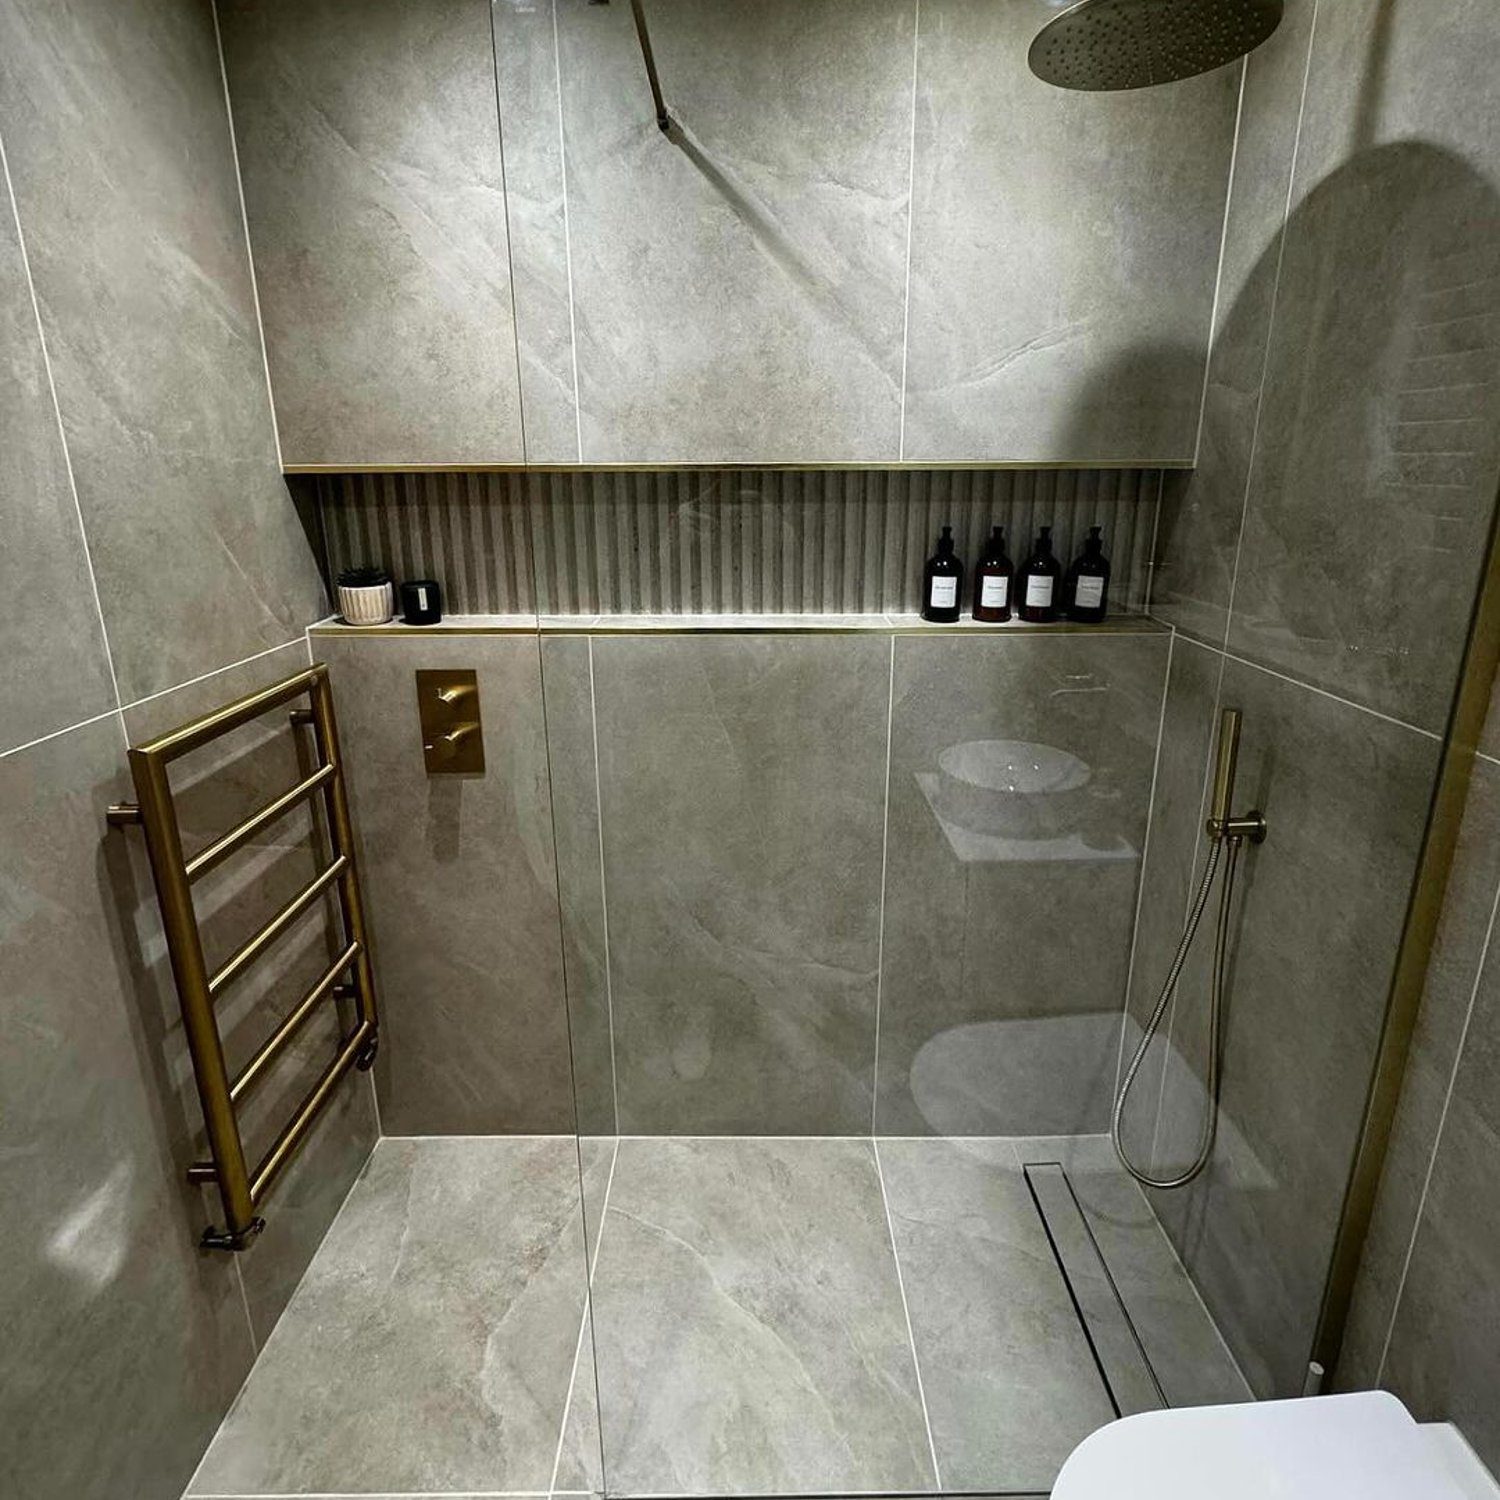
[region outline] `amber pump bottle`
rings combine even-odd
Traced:
[[[983,556],[975,570],[972,616],[975,620],[990,623],[1006,622],[1011,618],[1011,589],[1013,565],[1005,549],[1003,527],[994,526]]]
[[[921,615],[926,620],[939,623],[953,623],[960,619],[963,565],[955,555],[951,526],[944,526],[934,554],[927,562],[924,569]]]
[[[1084,544],[1084,550],[1071,565],[1065,579],[1064,594],[1068,619],[1084,623],[1102,623],[1106,616],[1110,564],[1102,552],[1101,528],[1093,525]]]
[[[1062,570],[1052,550],[1051,526],[1042,526],[1033,550],[1016,579],[1016,612],[1021,620],[1030,623],[1050,623],[1059,617],[1059,588]]]

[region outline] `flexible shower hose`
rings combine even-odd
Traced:
[[[1201,1173],[1211,1157],[1215,1143],[1220,1099],[1220,1044],[1226,947],[1235,870],[1242,839],[1233,836],[1213,840],[1205,873],[1189,913],[1177,950],[1157,1001],[1116,1097],[1111,1122],[1111,1139],[1118,1159],[1130,1175],[1143,1185],[1166,1191],[1187,1185]],[[1122,1139],[1122,1123],[1127,1098],[1169,1006],[1210,896],[1225,844],[1229,849],[1216,926],[1214,957],[1211,972],[1207,1079],[1208,1111],[1199,1151],[1190,1166],[1176,1175],[1159,1179],[1138,1168],[1129,1158]]]

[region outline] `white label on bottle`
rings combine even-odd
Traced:
[[[419,586],[416,590],[416,600],[418,609],[424,611],[428,608],[427,591],[425,587]]]
[[[1009,578],[1004,576],[998,577],[985,577],[981,584],[981,606],[987,608],[1004,608],[1008,602]]]
[[[1051,606],[1053,600],[1054,580],[1051,575],[1030,575],[1026,582],[1025,602],[1028,607],[1046,608]]]
[[[952,577],[935,577],[931,579],[930,587],[929,606],[935,608],[953,608],[957,602],[958,579]]]
[[[1092,609],[1097,608],[1102,604],[1104,591],[1104,578],[1095,576],[1082,576],[1077,579],[1074,596],[1075,606]]]

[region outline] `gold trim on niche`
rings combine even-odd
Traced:
[[[370,463],[282,463],[284,475],[447,473],[738,472],[869,472],[998,471],[1015,472],[1145,470],[1187,471],[1195,468],[1193,459],[1150,459],[1122,458],[1105,460],[989,461],[924,461],[802,462],[786,460],[747,462],[582,462],[558,463],[493,462]]]

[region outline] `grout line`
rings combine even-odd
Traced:
[[[878,1142],[872,1137],[871,1142],[892,1251],[893,1258],[912,1356],[915,1377],[926,1431],[933,1470],[935,1490],[941,1492],[942,1487],[939,1464],[928,1409],[914,1334],[895,1235],[893,1221],[881,1162]]]
[[[494,85],[493,92],[496,112],[497,144],[499,157],[501,198],[506,226],[506,266],[510,297],[512,332],[512,349],[517,379],[517,413],[522,459],[526,459],[527,449],[525,414],[524,381],[522,377],[512,229],[509,214],[511,198],[508,188],[505,160],[503,110],[500,94],[500,75],[498,59],[498,40],[495,28],[495,0],[487,5],[490,36],[490,70]]]
[[[213,21],[230,145],[252,292],[252,299],[255,315],[278,470],[284,470],[284,461],[274,397],[263,318],[240,161],[222,35],[218,13],[219,0],[210,0],[209,8]]]
[[[914,189],[920,21],[920,0],[914,0],[913,19],[913,52],[912,63],[908,187],[903,306],[903,323],[898,448],[897,462],[904,462],[908,373],[912,232],[914,217]]]
[[[0,752],[0,761],[107,719],[119,716],[121,710],[117,707],[111,707],[103,712]]]
[[[1230,589],[1225,611],[1223,648],[1227,651],[1254,476],[1279,296],[1280,283],[1292,204],[1297,178],[1297,164],[1315,42],[1319,0],[1313,0],[1306,59],[1292,146],[1287,188],[1278,238],[1275,270],[1273,276],[1260,375],[1246,463],[1246,475],[1239,526],[1237,531]]]
[[[572,1491],[559,1491],[556,1487],[586,1331],[590,1325],[592,1286],[602,1239],[603,1226],[618,1161],[619,1141],[615,1140],[592,1256],[590,1256],[587,1238],[587,1217],[583,1193],[583,1168],[581,1156],[579,1162],[580,1210],[585,1228],[584,1249],[586,1264],[586,1280],[584,1301],[566,1396],[563,1407],[548,1494],[552,1496],[577,1493]],[[602,1464],[602,1422],[599,1435],[601,1468]]]
[[[601,780],[600,776],[593,637],[588,637],[588,654],[591,726],[596,800],[596,820],[598,836],[600,892],[606,991],[606,1011],[610,1045],[611,1079],[615,1130],[618,1138],[620,1120],[612,984],[612,968],[610,946],[605,862]]]
[[[1443,1103],[1413,1220],[1411,1233],[1397,1284],[1374,1381],[1377,1388],[1383,1379],[1395,1328],[1424,1214],[1439,1153],[1474,1013],[1500,910],[1500,886],[1497,887],[1476,968],[1463,1024],[1458,1040]]]
[[[243,1274],[243,1258],[237,1254],[233,1258],[234,1275],[239,1288],[241,1305],[245,1316],[252,1354],[252,1369],[260,1351],[260,1345],[256,1335]]]
[[[2,136],[0,136],[0,174],[4,181],[16,230],[18,248],[34,318],[68,483],[79,530],[79,537],[95,607],[114,700],[113,712],[122,709],[121,695],[87,529],[79,496],[66,428],[63,420],[50,353],[16,195]]]
[[[557,115],[566,276],[567,276],[570,341],[578,464],[583,464],[583,446],[579,389],[578,354],[567,171],[567,161],[562,94],[562,75],[557,10],[557,0],[552,0],[553,47],[557,97]]]
[[[1145,566],[1145,586],[1141,612],[1144,617],[1150,619],[1157,565],[1157,552],[1160,522],[1163,505],[1165,470],[1158,469],[1158,480],[1156,500],[1153,512],[1150,547]]]
[[[1155,752],[1141,853],[1140,866],[1130,949],[1125,980],[1114,1094],[1118,1096],[1122,1073],[1126,1036],[1131,1015],[1131,991],[1140,937],[1140,925],[1150,853],[1156,794],[1160,773],[1165,721],[1176,636],[1175,629],[1168,641],[1168,654],[1163,677]]]
[[[1226,653],[1219,651],[1219,669],[1209,721],[1206,753],[1200,787],[1200,805],[1194,825],[1195,835],[1184,897],[1181,931],[1185,931],[1197,886],[1199,861],[1203,846],[1196,832],[1204,827],[1217,743],[1217,727],[1221,710],[1223,682],[1226,666]],[[1154,1165],[1159,1158],[1161,1131],[1167,1097],[1168,1067],[1171,1055],[1180,990],[1174,991],[1165,1019],[1165,1035],[1159,1034],[1163,1052],[1156,1113],[1152,1135],[1151,1160]],[[1207,1168],[1212,1170],[1212,1159]]]
[[[889,662],[887,723],[883,809],[882,853],[881,857],[874,1029],[874,1044],[872,1065],[871,1136],[875,1134],[878,1115],[878,1090],[881,1016],[884,966],[884,934],[886,907],[894,683],[895,639],[891,636]]]
[[[281,1311],[232,1398],[182,1492],[184,1500],[216,1500],[215,1494],[193,1494],[193,1487],[207,1457],[230,1412],[235,1408],[254,1374],[258,1361],[305,1282],[319,1254],[361,1181],[379,1145],[377,1140],[366,1155],[354,1175],[346,1192],[286,1301]],[[319,1500],[316,1494],[302,1494],[296,1500]],[[251,1331],[252,1347],[256,1343],[252,1324]],[[257,1495],[256,1500],[268,1500],[263,1496]]]
[[[1215,340],[1218,328],[1224,269],[1227,253],[1231,206],[1241,132],[1249,62],[1249,53],[1241,61],[1241,67],[1221,229],[1221,235],[1205,354],[1203,381],[1200,399],[1200,409],[1194,446],[1193,466],[1197,468],[1200,458]]]
[[[293,648],[299,643],[299,638],[295,636],[290,640],[266,649],[236,661],[228,663],[169,687],[120,705],[122,713],[162,698],[268,656]],[[305,626],[301,635],[305,638],[310,627]]]
[[[1441,742],[1443,735],[1339,695],[1304,680],[1278,671],[1225,649],[1219,653],[1226,661],[1232,661],[1342,705],[1435,741]]]

